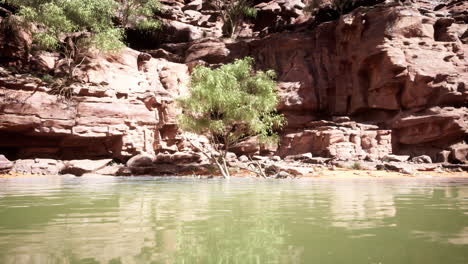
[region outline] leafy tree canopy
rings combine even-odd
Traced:
[[[160,22],[157,20],[152,18],[154,14],[160,11],[161,7],[159,0],[119,0],[119,5],[118,9],[119,13],[119,17],[121,21],[121,24],[125,27],[132,25],[136,26],[139,30],[152,30],[160,28]]]
[[[41,50],[58,50],[64,58],[63,68],[66,72],[68,81],[73,81],[76,68],[84,62],[90,48],[95,48],[104,52],[119,51],[123,46],[124,27],[135,26],[143,30],[150,30],[159,28],[159,22],[153,18],[154,13],[160,8],[159,0],[0,0],[0,3],[6,3],[18,8],[17,14],[22,20],[14,19],[10,21],[19,21],[28,26],[35,24],[38,28],[33,34],[34,46]]]
[[[205,67],[196,67],[192,73],[191,88],[191,93],[189,97],[179,99],[178,102],[184,112],[178,119],[179,126],[186,131],[208,136],[217,152],[221,154],[218,158],[214,152],[207,155],[218,167],[226,178],[230,176],[225,163],[226,154],[232,145],[249,136],[259,135],[262,140],[272,140],[276,139],[275,129],[281,127],[283,120],[283,116],[276,113],[276,107],[278,103],[278,99],[274,89],[276,85],[274,79],[276,74],[272,71],[260,71],[254,72],[252,67],[253,59],[249,57],[222,66],[216,69]]]
[[[141,27],[145,29],[151,29],[158,28],[159,24],[156,20],[152,19],[154,12],[159,9],[159,0],[98,0],[0,0],[0,3],[7,3],[19,7],[18,15],[23,18],[28,22],[32,22],[42,26],[38,32],[34,34],[35,43],[42,49],[56,49],[60,46],[61,41],[67,34],[76,33],[90,33],[86,43],[92,45],[100,50],[105,51],[117,50],[123,46],[122,40],[123,36],[123,27],[133,24]],[[120,19],[122,24],[121,27],[115,26],[114,19],[117,15]]]

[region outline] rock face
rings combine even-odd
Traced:
[[[295,155],[309,152],[315,155],[325,157],[332,157],[343,160],[365,159],[367,156],[379,158],[391,152],[392,148],[391,139],[391,131],[378,129],[378,126],[370,126],[353,122],[339,123],[318,121],[320,122],[310,122],[307,128],[296,132],[289,133],[283,136],[278,153],[281,156]]]
[[[79,73],[82,79],[86,80],[85,84],[78,83],[60,88],[73,90],[74,96],[68,99],[53,95],[54,88],[38,79],[25,74],[13,74],[2,68],[0,80],[0,99],[2,103],[0,110],[0,149],[14,158],[24,158],[39,157],[68,159],[87,158],[103,158],[108,157],[124,159],[142,152],[153,153],[160,148],[171,148],[178,151],[174,127],[177,111],[173,110],[173,99],[183,93],[187,83],[188,73],[185,65],[149,58],[149,61],[139,62],[139,52],[127,49],[118,56],[97,56],[87,63],[86,70]]]
[[[183,140],[175,123],[179,110],[175,107],[174,98],[187,93],[190,70],[197,65],[214,66],[247,56],[255,57],[257,70],[274,69],[278,75],[279,111],[284,114],[288,122],[282,133],[277,155],[284,156],[306,153],[345,160],[349,159],[380,158],[392,153],[413,157],[425,155],[435,162],[467,163],[468,111],[468,24],[465,1],[458,0],[448,1],[436,6],[434,1],[417,0],[409,6],[392,3],[372,4],[379,1],[364,1],[367,7],[360,7],[334,20],[317,17],[307,18],[303,11],[306,1],[254,0],[258,13],[257,19],[243,24],[237,41],[220,40],[222,25],[219,13],[204,1],[164,1],[166,11],[161,14],[164,32],[142,38],[139,32],[129,32],[130,45],[146,52],[125,49],[120,55],[105,56],[95,55],[76,72],[84,82],[65,87],[74,91],[72,100],[65,101],[51,93],[57,92],[52,86],[30,75],[13,73],[1,67],[0,74],[0,152],[11,158],[115,158],[124,160],[141,153],[153,154],[158,161],[190,162],[198,159]],[[8,35],[0,34],[1,65],[22,65],[26,61],[46,61],[49,69],[58,62],[51,56],[29,55],[30,38],[26,31]],[[251,142],[243,142],[234,150],[238,155],[262,152]],[[6,26],[4,19],[0,23],[0,32],[5,32]]]
[[[413,7],[393,4],[382,4],[367,8],[359,8],[337,20],[320,24],[313,31],[272,34],[262,39],[231,44],[213,43],[209,46],[223,52],[218,54],[227,54],[224,60],[218,56],[215,61],[203,54],[203,50],[189,48],[185,54],[188,61],[203,60],[209,63],[227,62],[239,57],[254,56],[259,69],[273,69],[278,73],[280,101],[279,110],[284,113],[288,121],[288,127],[284,133],[279,153],[283,155],[309,151],[322,155],[337,156],[338,151],[334,151],[332,138],[336,135],[340,142],[350,142],[350,139],[342,139],[341,133],[325,127],[318,130],[308,128],[309,122],[337,115],[348,116],[361,123],[376,125],[391,139],[392,148],[384,147],[382,154],[393,152],[415,156],[427,154],[435,161],[442,151],[451,149],[450,145],[466,144],[467,131],[468,77],[468,67],[466,38],[468,27],[458,8],[459,4],[448,3],[436,10],[427,3],[423,2]],[[355,149],[359,144],[353,144],[343,149]],[[351,152],[359,156],[361,149]]]

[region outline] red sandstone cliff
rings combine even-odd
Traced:
[[[316,155],[346,159],[378,158],[390,153],[408,154],[414,156],[426,154],[436,161],[467,162],[468,108],[468,24],[468,2],[456,0],[438,6],[434,1],[419,1],[410,5],[386,3],[360,7],[338,18],[309,17],[303,13],[304,1],[255,1],[259,10],[257,19],[245,23],[236,41],[221,39],[221,23],[216,12],[201,1],[160,1],[168,7],[162,18],[164,31],[153,36],[145,36],[130,31],[131,46],[141,51],[126,49],[120,55],[106,56],[96,55],[79,69],[83,83],[71,86],[76,94],[73,100],[65,102],[48,93],[53,87],[27,74],[13,74],[5,66],[51,67],[59,61],[51,54],[29,54],[31,42],[26,32],[12,32],[4,26],[0,26],[0,59],[3,65],[0,74],[0,152],[12,158],[47,157],[68,159],[112,157],[126,159],[139,153],[174,153],[188,150],[179,135],[174,120],[177,110],[173,103],[174,98],[188,91],[189,70],[196,64],[218,65],[245,56],[254,56],[258,69],[274,69],[278,74],[278,90],[281,97],[280,111],[286,115],[288,122],[276,153],[282,156],[311,152]],[[247,142],[238,151],[258,151]]]

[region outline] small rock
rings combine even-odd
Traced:
[[[201,10],[202,8],[202,4],[203,6],[202,0],[194,0],[187,4],[181,9],[184,10]]]
[[[264,161],[268,159],[268,157],[261,156],[257,155],[253,155],[255,156],[252,156],[252,160],[260,161]]]
[[[366,161],[373,162],[377,162],[379,159],[378,155],[374,154],[368,154],[365,158],[364,160]]]
[[[406,155],[399,155],[387,154],[389,155],[385,155],[382,159],[383,161],[392,162],[392,161],[397,162],[404,162],[409,160],[410,156]]]
[[[285,171],[290,174],[296,177],[299,176],[303,176],[311,171],[308,170],[310,169],[299,167],[285,167],[280,169],[283,171]]]
[[[272,164],[268,166],[265,169],[265,174],[269,175],[273,175],[276,174],[281,171],[281,167],[278,166],[274,164]]]
[[[226,155],[226,160],[230,162],[235,162],[239,159],[237,159],[237,155],[235,153],[229,152]]]
[[[115,176],[119,175],[120,170],[125,166],[121,165],[110,165],[112,166],[107,166],[94,172],[95,174],[104,175],[108,175]]]
[[[285,179],[291,177],[291,176],[288,172],[284,171],[281,171],[279,172],[275,175],[276,180],[277,179]]]
[[[401,163],[391,162],[389,163],[384,163],[383,165],[386,170],[398,172],[411,175],[415,172],[414,171],[411,167],[404,163]],[[381,165],[378,165],[378,169],[379,167]]]
[[[238,159],[240,162],[248,162],[249,160],[249,158],[245,155],[240,156]]]
[[[332,120],[337,123],[349,122],[350,120],[350,118],[346,116],[336,116],[332,117]]]
[[[278,161],[276,162],[281,161],[281,157],[277,156],[275,156],[271,157],[272,162],[273,161]]]
[[[313,158],[312,154],[310,153],[303,153],[305,154],[293,155],[286,156],[284,160],[289,161],[299,161],[306,162]]]
[[[304,162],[312,164],[318,164],[322,165],[327,164],[331,159],[329,158],[317,157],[313,157],[311,158],[304,161]]]
[[[404,174],[413,175],[414,173],[414,172],[411,168],[407,167],[402,167],[399,172]]]
[[[413,157],[411,160],[412,162],[420,164],[425,163],[432,163],[432,161],[431,157],[430,157],[426,155],[420,155],[422,156]]]

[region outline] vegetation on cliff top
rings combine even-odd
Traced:
[[[220,13],[222,19],[224,23],[223,30],[224,35],[231,38],[235,38],[237,31],[239,25],[247,18],[255,18],[257,14],[257,10],[253,7],[252,8],[253,2],[250,0],[232,0],[228,1],[222,0],[209,0],[208,2],[216,8]]]
[[[33,37],[36,49],[59,51],[66,60],[68,77],[73,78],[75,68],[83,62],[90,48],[94,48],[100,51],[107,52],[117,51],[123,47],[124,28],[131,25],[146,30],[159,28],[159,22],[152,17],[159,8],[159,0],[124,0],[120,1],[110,0],[82,0],[78,1],[58,0],[0,0],[0,2],[18,7],[16,15],[20,17],[19,21],[28,27],[36,26]]]
[[[247,137],[257,135],[263,140],[271,141],[276,139],[275,129],[280,128],[283,123],[283,116],[276,113],[276,107],[278,103],[278,98],[274,89],[276,85],[274,72],[270,70],[265,72],[261,71],[254,72],[252,67],[253,59],[248,57],[222,66],[216,69],[200,66],[195,68],[192,74],[191,87],[191,93],[189,97],[179,99],[178,102],[183,111],[178,120],[179,127],[186,131],[207,136],[215,150],[200,149],[221,172],[226,179],[230,177],[226,159],[230,147]]]
[[[332,0],[330,3],[330,8],[337,11],[340,15],[344,13],[346,9],[351,8],[355,1],[351,0]],[[320,5],[324,2],[317,0],[311,0],[305,8],[305,11],[310,12],[312,12],[318,8],[320,8]]]

